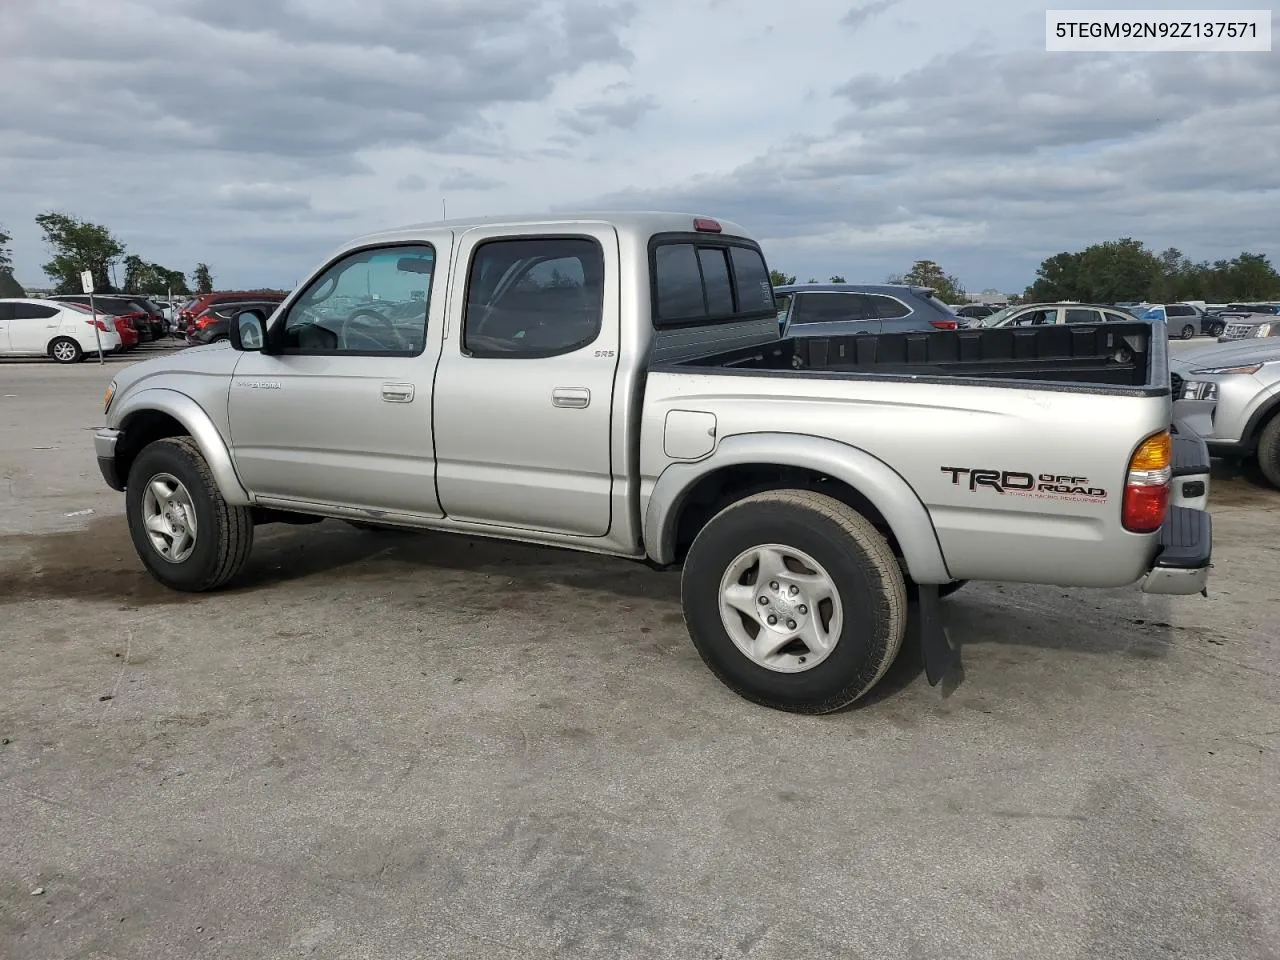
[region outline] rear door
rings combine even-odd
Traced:
[[[436,372],[434,412],[439,497],[445,515],[458,520],[590,537],[605,536],[611,525],[612,463],[610,450],[613,389],[619,343],[619,260],[617,232],[607,224],[583,223],[566,232],[565,226],[523,227],[518,237],[497,228],[472,229],[459,238],[449,305],[449,335]]]
[[[0,302],[0,353],[7,353],[11,351],[9,330],[12,322],[14,309],[14,304],[9,302]]]
[[[1065,309],[1065,323],[1070,324],[1099,324],[1103,322],[1103,318],[1100,311],[1092,308],[1071,308],[1069,307]]]
[[[52,340],[58,335],[59,319],[59,310],[51,306],[39,304],[18,302],[13,305],[13,318],[9,324],[9,338],[12,352],[24,354],[43,354]]]

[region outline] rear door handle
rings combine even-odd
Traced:
[[[413,401],[415,394],[415,385],[407,383],[383,383],[381,390],[382,401],[396,403],[408,403]]]
[[[563,387],[554,389],[552,395],[553,406],[569,408],[586,408],[590,402],[590,390],[586,388],[573,388]]]

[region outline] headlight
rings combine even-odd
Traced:
[[[1218,397],[1218,383],[1203,381],[1185,381],[1183,390],[1182,399],[1199,400],[1211,400],[1216,401]]]
[[[116,384],[113,380],[107,388],[104,395],[104,405],[103,409],[105,415],[109,410],[109,408],[113,399],[116,388]]]
[[[1195,369],[1189,372],[1194,375],[1229,375],[1233,374],[1250,375],[1255,374],[1261,367],[1263,363],[1255,363],[1246,365],[1223,367],[1216,367]]]
[[[1271,336],[1273,324],[1269,322],[1267,323],[1259,324],[1255,329],[1253,336],[1258,338]]]

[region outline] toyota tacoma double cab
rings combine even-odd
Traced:
[[[770,708],[816,713],[843,707],[870,691],[893,661],[915,616],[929,682],[937,684],[957,665],[938,600],[972,579],[1093,587],[1140,584],[1148,593],[1191,594],[1205,590],[1212,541],[1209,514],[1171,501],[1170,379],[1163,331],[1143,322],[791,338],[780,336],[768,269],[758,244],[737,224],[692,215],[642,213],[511,217],[417,225],[367,236],[334,251],[277,309],[239,312],[228,341],[129,366],[109,387],[95,451],[106,483],[124,492],[128,527],[142,563],[160,582],[181,591],[211,591],[234,578],[247,560],[258,523],[326,519],[514,540],[628,558],[682,571],[682,613],[705,664],[732,690]]]

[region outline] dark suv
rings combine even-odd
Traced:
[[[952,309],[936,297],[932,288],[904,285],[830,284],[798,284],[775,287],[775,295],[779,310],[779,323],[788,336],[825,336],[851,333],[860,334],[946,330],[957,330],[961,323]]]
[[[229,325],[241,311],[248,309],[256,309],[268,318],[281,304],[278,299],[255,299],[247,297],[241,300],[220,302],[208,307],[189,323],[186,330],[185,338],[188,345],[200,345],[227,340]]]

